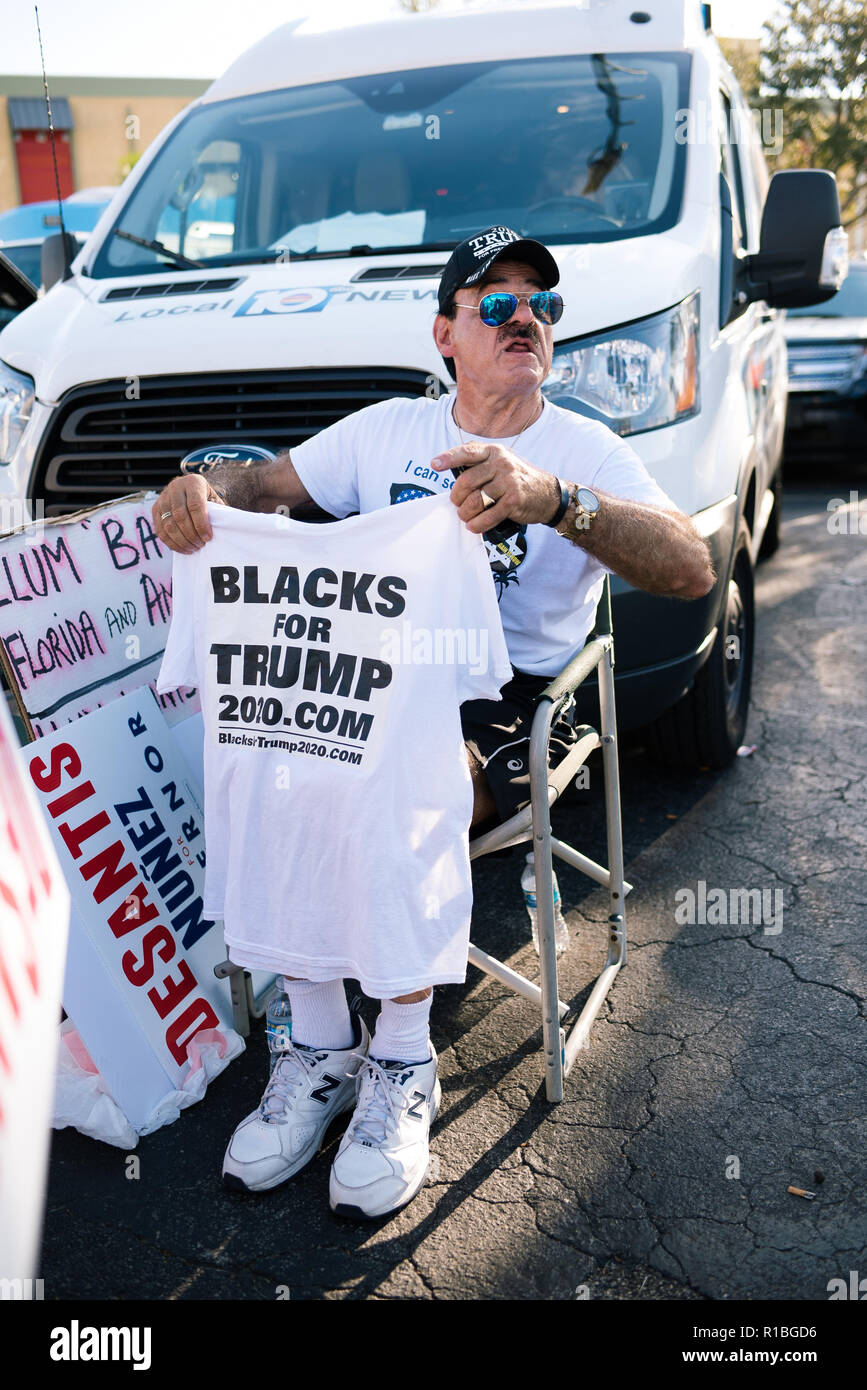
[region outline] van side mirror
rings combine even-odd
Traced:
[[[80,243],[72,233],[57,233],[45,239],[42,244],[40,268],[42,282],[45,292],[64,276],[67,263],[71,263],[80,250]],[[64,234],[67,250],[64,256]]]
[[[795,308],[824,302],[836,293],[848,270],[848,242],[842,225],[836,181],[833,174],[818,169],[776,172],[770,182],[762,218],[759,252],[740,261],[736,297],[742,303],[764,300],[773,308]]]

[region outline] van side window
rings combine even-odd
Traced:
[[[769,177],[761,141],[757,137],[751,144],[749,155],[755,193],[758,222],[756,237],[755,249],[757,250],[762,213],[766,199],[769,182]]]
[[[746,215],[743,180],[739,152],[739,142],[741,138],[749,138],[747,131],[741,132],[741,117],[739,112],[733,114],[732,104],[727,94],[720,91],[723,117],[723,127],[720,133],[721,167],[732,193],[735,244],[746,250]]]
[[[761,221],[768,181],[768,177],[762,154],[762,143],[763,135],[758,112],[752,112],[740,94],[737,98],[737,110],[740,114],[740,137],[737,151],[740,170],[743,180],[746,201],[745,244],[747,251],[756,251],[759,245]]]

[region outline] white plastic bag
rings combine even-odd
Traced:
[[[127,1150],[135,1148],[140,1134],[147,1134],[177,1119],[182,1109],[203,1097],[208,1083],[245,1049],[244,1039],[232,1029],[200,1030],[187,1046],[188,1071],[179,1090],[168,1091],[137,1132],[111,1095],[71,1020],[66,1018],[60,1029],[53,1127],[59,1129],[71,1125],[85,1135]]]

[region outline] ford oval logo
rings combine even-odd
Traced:
[[[261,446],[242,443],[218,444],[201,447],[187,454],[181,461],[180,467],[181,473],[207,473],[215,464],[226,462],[246,466],[256,462],[272,461],[276,456],[274,452]]]

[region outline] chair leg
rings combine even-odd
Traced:
[[[623,845],[614,691],[613,652],[609,645],[599,669],[599,685],[601,736],[605,790],[607,845],[607,864],[609,872],[609,947],[607,965],[617,964],[619,968],[626,963],[625,897],[627,889],[624,878]]]
[[[565,1041],[564,1056],[564,1072],[568,1075],[578,1053],[587,1044],[590,1030],[619,971],[626,959],[625,898],[627,887],[624,880],[623,851],[613,676],[613,652],[609,644],[599,668],[600,732],[603,756],[606,814],[609,904],[608,952],[605,966],[597,979],[580,1015]]]
[[[623,851],[613,669],[614,662],[609,587],[607,575],[597,613],[597,635],[540,696],[530,733],[530,784],[540,966],[540,976],[546,1097],[555,1104],[563,1100],[564,1081],[580,1048],[586,1045],[589,1031],[626,957],[625,896],[632,886],[624,880]],[[604,868],[552,837],[548,777],[548,750],[554,706],[581,683],[595,666],[598,670],[600,710],[600,741],[603,755],[608,865]],[[564,1012],[559,1000],[555,937],[552,853],[609,889],[608,949],[606,962],[568,1036],[559,1024]],[[523,989],[512,971],[478,951],[475,963],[530,998],[532,987],[525,980]],[[513,826],[503,836],[520,842]],[[477,850],[487,852],[487,844]]]
[[[251,1020],[261,1018],[265,1012],[265,1003],[257,1004],[253,991],[252,975],[249,971],[235,964],[228,957],[213,968],[216,978],[229,980],[234,1030],[244,1038],[250,1036]],[[270,990],[265,998],[270,997]]]
[[[624,871],[613,669],[613,649],[609,631],[599,666],[600,731],[605,789],[609,906],[608,952],[605,965],[568,1037],[561,1031],[557,1012],[558,990],[554,924],[552,841],[547,784],[547,751],[552,713],[551,702],[543,702],[534,720],[530,744],[530,775],[542,1000],[546,1093],[548,1100],[557,1103],[563,1100],[564,1081],[580,1048],[585,1045],[591,1027],[626,956]]]
[[[551,823],[547,781],[547,752],[553,706],[547,701],[547,717],[541,717],[538,711],[532,727],[530,745],[530,775],[533,828],[533,843],[539,948],[545,1078],[547,1100],[557,1103],[563,1099],[565,1057],[564,1050],[565,1037],[560,1027],[558,1004],[559,1000],[555,938]]]

